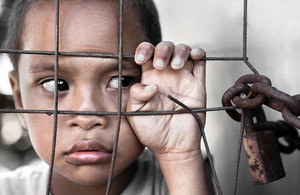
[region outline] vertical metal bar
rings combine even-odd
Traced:
[[[247,55],[247,9],[248,11],[247,6],[248,5],[247,0],[244,0],[244,4],[243,17],[243,58],[246,59]]]
[[[193,116],[198,118],[196,118],[196,119],[199,125],[202,136],[202,138],[204,142],[205,147],[207,155],[210,165],[212,171],[212,175],[214,180],[215,185],[219,195],[222,195],[223,193],[221,188],[220,185],[216,172],[215,168],[213,164],[213,160],[212,157],[208,143],[204,129],[203,125],[198,115],[195,113],[191,111]]]
[[[123,5],[123,0],[120,0],[120,7],[119,26],[119,52],[118,56],[119,64],[119,71],[118,75],[119,79],[118,84],[118,115],[117,113],[118,119],[117,128],[115,137],[115,141],[113,150],[113,154],[111,164],[111,168],[109,177],[106,191],[106,195],[108,195],[110,194],[114,171],[116,158],[117,154],[117,150],[119,139],[120,130],[121,122],[122,100],[122,73],[123,53]]]
[[[58,82],[59,62],[59,0],[56,0],[56,13],[55,32],[55,59],[54,74],[55,74],[54,78],[55,82],[54,101],[54,108],[53,112],[54,122],[53,130],[52,145],[51,159],[49,167],[48,180],[46,195],[49,195],[51,191],[51,187],[53,171],[54,162],[55,156],[56,142],[57,132],[58,112]]]
[[[248,60],[247,53],[247,42],[248,36],[247,38],[248,30],[248,0],[244,0],[244,4],[243,17],[243,58],[246,65],[250,68],[253,73],[258,74],[259,74],[257,70],[254,67]]]
[[[254,74],[259,74],[259,72],[255,69],[257,68],[253,68],[255,67],[246,59],[245,61],[244,59],[245,64],[249,67]]]
[[[237,153],[236,153],[235,170],[234,179],[233,190],[232,194],[235,195],[236,195],[237,186],[238,180],[239,168],[241,153],[242,143],[244,131],[245,122],[244,124],[245,118],[244,109],[242,109],[241,114],[241,124],[239,138]]]
[[[151,194],[154,195],[155,195],[156,178],[156,170],[155,172],[156,164],[155,157],[153,154],[151,157],[151,161],[154,162],[151,166],[152,166],[153,171],[154,169],[153,174],[152,183],[151,190]],[[159,190],[159,194],[161,194],[161,188]],[[160,188],[161,186],[161,185],[159,186]]]
[[[219,195],[223,195],[222,190],[220,186],[213,162],[211,153],[208,144],[208,140],[207,142],[206,136],[203,125],[200,119],[200,117],[187,106],[175,98],[170,95],[168,95],[169,100],[170,99],[182,107],[190,113],[191,113],[194,118],[195,118],[197,122],[203,139],[207,155],[209,161],[210,167],[212,171],[212,174],[215,185]]]

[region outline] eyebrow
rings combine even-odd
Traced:
[[[40,64],[32,65],[30,68],[30,72],[33,73],[49,72],[53,72],[55,67],[54,63],[38,63]],[[122,69],[129,70],[137,70],[135,69],[139,68],[137,64],[133,61],[135,60],[127,59],[123,59],[123,62]],[[118,64],[118,62],[109,64],[111,67],[109,69],[117,70],[119,69]],[[59,67],[63,67],[65,66],[59,65]]]
[[[50,63],[40,63],[42,64],[32,65],[30,68],[30,72],[33,73],[49,72],[49,71],[53,72],[54,70],[54,64]]]

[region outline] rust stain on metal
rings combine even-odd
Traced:
[[[250,171],[252,178],[254,184],[256,185],[265,184],[279,179],[285,176],[285,174],[280,155],[278,148],[277,141],[275,136],[273,132],[269,131],[264,131],[262,132],[256,132],[250,133],[244,136],[243,142]]]

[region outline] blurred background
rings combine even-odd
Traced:
[[[300,54],[300,2],[296,0],[287,0],[283,1],[275,0],[250,0],[248,8],[248,54],[249,60],[257,69],[260,73],[269,77],[275,87],[291,95],[299,94],[300,72],[299,66]],[[209,56],[234,56],[238,57],[242,55],[243,0],[212,0],[208,1],[190,0],[154,0],[158,6],[163,33],[163,39],[204,48]],[[225,112],[207,112],[206,134],[213,155],[217,173],[224,194],[231,194],[233,185],[235,156],[237,148],[240,124],[232,120]],[[242,150],[237,194],[249,195],[256,194],[300,194],[300,187],[299,183],[300,175],[300,152],[296,151],[289,155],[281,154],[286,173],[286,177],[278,181],[262,186],[253,186],[244,151]],[[0,165],[7,168],[12,169],[27,163],[36,156],[33,151],[29,141],[27,131],[23,130],[17,121],[17,116],[13,114],[1,114],[1,120]],[[207,83],[208,107],[214,107],[221,106],[221,98],[223,94],[241,75],[251,73],[243,62],[207,62]],[[0,63],[0,108],[12,107],[11,93],[8,87],[7,73],[11,68],[10,63],[6,56],[2,55]],[[0,27],[0,40],[2,43],[5,27],[5,9],[14,0],[0,0],[2,15]],[[281,113],[265,108],[268,120],[276,121],[282,118]]]

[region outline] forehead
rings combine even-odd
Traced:
[[[112,0],[86,0],[82,1],[76,0],[67,0],[60,3],[59,38],[59,46],[60,51],[92,52],[109,53],[118,53],[119,29],[119,6],[118,1]],[[25,18],[23,32],[21,37],[22,49],[54,51],[55,46],[55,1],[50,1],[40,0],[31,5]],[[137,15],[137,11],[132,10],[127,11],[124,18],[123,33],[124,40],[123,44],[125,53],[133,53],[138,43],[145,40],[145,34]]]

